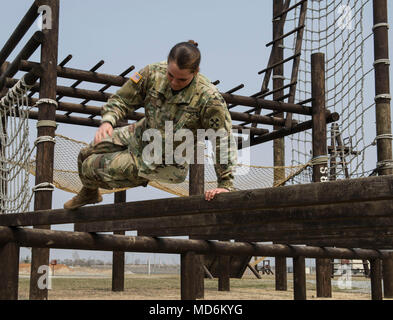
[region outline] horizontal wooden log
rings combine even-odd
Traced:
[[[310,107],[300,106],[302,105],[284,103],[257,98],[237,95],[234,95],[230,93],[221,93],[221,94],[227,103],[235,103],[239,105],[258,107],[262,107],[268,109],[283,111],[289,111],[301,114],[311,115],[311,111]],[[129,79],[124,77],[113,75],[94,72],[77,69],[57,66],[57,73],[60,78],[61,77],[78,80],[111,85],[114,86],[121,86]],[[21,61],[20,70],[24,71],[28,71],[34,66],[38,65],[38,63],[27,61]],[[242,121],[249,121],[245,118],[238,120]],[[261,119],[265,116],[259,116]],[[272,121],[270,118],[266,121]],[[277,121],[281,121],[278,118]]]
[[[279,239],[273,243],[280,244],[305,245],[323,247],[332,247],[355,248],[380,249],[393,249],[393,237],[389,236],[377,236],[370,234],[360,238],[356,237],[343,239],[331,238],[325,238],[321,237],[317,239],[291,239],[289,242],[288,239]],[[240,236],[236,238],[236,241],[245,242],[254,242],[261,243],[272,242],[263,240],[259,237],[252,236],[240,237]],[[216,240],[229,235],[222,234],[211,236],[213,235],[202,235],[198,236],[198,239],[203,240],[207,240],[211,241]]]
[[[70,116],[58,114],[57,113],[54,120],[58,123],[62,123],[69,124],[86,126],[93,127],[98,127],[101,125],[101,121],[97,119],[92,119],[85,117]],[[38,112],[36,111],[30,111],[29,114],[29,119],[38,120]]]
[[[118,235],[95,234],[82,232],[58,231],[42,229],[16,228],[0,227],[0,244],[14,242],[23,247],[32,247],[66,249],[112,251],[135,252],[176,253],[194,252],[198,254],[206,254],[210,253],[224,255],[269,256],[280,256],[293,257],[302,256],[312,258],[317,258],[321,257],[330,258],[364,259],[377,258],[391,258],[392,254],[388,251],[379,251],[367,249],[326,248],[299,246],[294,246],[271,244],[262,244],[238,242],[196,240],[141,237]]]
[[[221,230],[218,229],[216,233],[204,231],[196,232],[189,232],[192,237],[205,239],[216,240],[225,237],[232,239],[238,239],[247,240],[255,242],[268,242],[283,243],[302,244],[314,241],[330,241],[328,245],[335,246],[343,240],[352,240],[354,244],[350,247],[361,247],[361,241],[374,237],[379,244],[391,245],[393,237],[392,233],[393,228],[377,227],[371,228],[361,228],[343,229],[336,233],[332,233],[332,229],[321,229],[317,231],[311,230],[302,234],[299,232],[268,232],[264,233],[251,230],[250,233]],[[147,230],[141,230],[143,235],[152,236],[169,236],[170,232],[150,232]]]
[[[7,68],[5,72],[0,76],[0,92],[5,85],[7,77],[13,77],[18,71],[18,67],[22,60],[30,57],[42,43],[44,37],[42,31],[36,31],[13,61]]]
[[[103,84],[108,84],[108,85],[121,87],[128,79],[127,77],[96,72],[83,70],[72,68],[57,66],[57,76],[59,77],[71,79],[96,83]],[[39,65],[39,63],[23,60],[22,60],[20,65],[19,70],[24,71],[28,71],[35,66]]]
[[[20,41],[24,36],[39,15],[38,10],[38,6],[34,1],[29,9],[18,25],[13,32],[0,52],[0,66],[3,64],[11,53],[16,47]],[[6,14],[4,10],[4,14]]]
[[[285,121],[284,119],[270,116],[257,115],[253,115],[246,113],[230,111],[230,113],[232,120],[241,121],[243,121],[249,123],[257,123],[270,125],[279,126],[285,126]],[[298,124],[299,122],[293,119],[292,124],[293,126]]]
[[[299,114],[308,115],[312,115],[311,108],[309,107],[296,104],[286,103],[268,100],[260,98],[249,97],[230,94],[225,93],[221,93],[224,99],[228,103],[235,104],[244,106],[255,107],[283,112],[289,112]]]
[[[295,244],[303,244],[314,246],[331,247],[329,246],[346,247],[351,247],[362,248],[392,250],[393,248],[393,238],[390,237],[388,238],[379,239],[375,237],[366,237],[359,239],[335,239],[331,240],[327,239],[310,240],[298,241],[292,243]],[[285,243],[284,241],[279,243]]]
[[[232,120],[239,121],[243,121],[255,123],[271,125],[280,126],[285,126],[285,121],[281,118],[267,116],[257,115],[251,115],[246,113],[236,112],[230,112]],[[59,102],[59,106],[58,110],[70,112],[75,112],[84,114],[97,115],[101,115],[101,107],[94,106],[90,106],[66,102]],[[144,113],[133,112],[128,114],[126,118],[130,120],[138,120],[144,117]],[[58,93],[64,92],[64,88],[68,88],[67,90],[72,92],[72,88],[64,87],[59,87]],[[14,83],[16,83],[17,79],[12,79],[7,82],[9,87]],[[32,97],[30,100],[30,105],[34,105],[34,103],[38,100]],[[76,94],[84,94],[86,91],[79,91],[82,89],[77,89]],[[292,125],[297,125],[299,121],[293,120]],[[87,94],[91,95],[96,91],[88,91]],[[263,134],[268,132],[267,129]],[[37,88],[33,88],[34,92]],[[265,130],[264,128],[259,130]],[[102,99],[101,95],[99,98]],[[101,92],[97,94],[101,94]]]
[[[301,122],[294,126],[289,128],[282,128],[267,134],[257,137],[252,140],[250,144],[251,146],[255,145],[276,139],[291,135],[300,132],[305,131],[311,129],[313,124],[311,119],[307,121]],[[326,119],[326,123],[329,124],[327,123],[335,122],[339,120],[339,114],[335,112],[328,115]]]
[[[287,222],[266,222],[265,224],[243,225],[234,220],[233,225],[223,226],[218,224],[213,226],[199,226],[180,228],[175,227],[162,229],[163,228],[151,227],[138,229],[145,235],[154,236],[183,236],[187,235],[195,237],[202,235],[225,235],[231,239],[248,236],[253,236],[257,237],[262,241],[273,241],[282,240],[291,241],[294,239],[304,239],[309,236],[313,236],[319,238],[327,238],[330,232],[335,231],[340,237],[344,238],[348,237],[347,233],[353,231],[357,231],[360,239],[363,231],[374,230],[376,237],[380,228],[385,232],[388,227],[389,232],[393,232],[393,218],[387,218],[376,217],[368,218],[357,217],[356,213],[351,211],[353,215],[351,219],[342,218],[330,219],[319,219],[314,217],[309,220],[301,221],[302,222],[292,221],[289,217]],[[389,211],[391,217],[393,211]]]
[[[130,202],[122,204],[112,204],[83,207],[73,211],[67,211],[63,209],[38,211],[31,213],[21,213],[0,215],[0,225],[7,226],[23,226],[90,222],[171,216],[194,215],[218,212],[223,213],[248,213],[254,210],[260,210],[332,204],[364,202],[393,199],[393,176],[386,176],[362,178],[300,185],[261,189],[249,190],[218,194],[213,201],[206,201],[203,195],[186,197],[161,199]],[[377,213],[363,211],[357,214],[373,216]],[[269,214],[275,214],[274,210]]]
[[[102,102],[106,102],[110,98],[112,94],[92,90],[82,89],[73,88],[65,86],[56,86],[56,93],[63,96],[75,98],[87,99]],[[12,87],[19,80],[6,78],[5,83],[6,87]],[[30,89],[33,92],[38,92],[40,87],[39,83],[35,85]]]
[[[80,227],[77,231],[101,232],[120,231],[142,230],[151,232],[156,231],[158,236],[162,230],[162,235],[187,235],[192,231],[204,230],[205,234],[213,234],[225,228],[235,231],[246,227],[245,232],[251,232],[253,228],[262,232],[272,232],[278,229],[284,232],[298,229],[303,223],[308,225],[302,228],[306,231],[310,228],[314,229],[323,225],[324,230],[330,226],[334,227],[355,224],[351,227],[368,226],[369,222],[371,227],[373,223],[381,223],[381,219],[385,219],[383,223],[387,223],[393,226],[393,218],[389,218],[393,215],[393,200],[381,200],[379,201],[351,202],[345,203],[321,205],[300,206],[253,210],[246,210],[235,212],[227,212],[223,214],[216,212],[194,215],[188,215],[128,220],[124,220],[90,223]],[[372,220],[379,218],[378,222]],[[352,219],[363,219],[358,221]]]

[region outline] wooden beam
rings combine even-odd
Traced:
[[[305,257],[303,256],[293,257],[293,276],[294,296],[294,300],[306,300],[306,284],[305,263]]]
[[[377,159],[378,163],[377,167],[379,175],[388,175],[393,173],[392,166],[392,141],[390,137],[392,132],[391,125],[391,108],[390,85],[390,72],[389,68],[390,62],[389,58],[388,13],[387,0],[373,0],[373,21],[374,25],[373,29],[374,41],[374,63],[375,85],[375,104],[376,126],[376,133],[377,137],[387,136],[387,138],[377,139]],[[385,296],[393,296],[393,264],[390,263],[384,266],[384,270]],[[390,271],[386,269],[392,268]]]
[[[34,1],[31,6],[14,31],[0,52],[0,66],[6,61],[8,57],[11,53],[16,47],[20,41],[24,36],[39,15],[38,11],[38,7],[35,1]]]
[[[250,144],[252,146],[269,141],[280,138],[300,132],[305,131],[311,129],[313,124],[311,119],[310,120],[299,123],[291,128],[287,128],[285,127],[267,134],[257,137],[253,139],[252,140]],[[339,120],[339,114],[337,113],[332,113],[326,117],[326,123],[329,123],[334,122]]]
[[[200,145],[196,142],[194,145],[194,163],[189,165],[189,195],[204,195],[205,189],[204,190],[205,182],[205,167],[204,162],[198,161],[198,155],[203,157],[204,153],[204,145]],[[193,262],[191,258],[187,259],[182,263],[192,263],[194,268],[192,274],[185,277],[190,277],[194,280],[195,292],[195,297],[199,299],[204,299],[204,275],[205,273],[203,268],[204,264],[204,259],[203,255],[194,255]],[[189,269],[192,267],[186,266],[183,268]],[[184,275],[182,272],[182,276]]]
[[[10,242],[5,244],[0,245],[0,300],[16,300],[18,299],[19,259],[19,247],[17,243]]]
[[[217,235],[226,235],[226,238],[241,238],[249,236],[260,237],[260,241],[290,241],[298,239],[307,239],[307,237],[323,238],[327,238],[329,234],[336,233],[338,237],[344,238],[353,237],[352,232],[360,232],[359,239],[362,237],[362,233],[366,233],[370,230],[377,235],[385,231],[392,232],[393,228],[393,218],[374,217],[369,219],[356,217],[355,213],[352,219],[337,218],[333,220],[329,219],[316,219],[300,221],[294,221],[289,218],[287,222],[278,222],[254,223],[255,227],[249,224],[242,224],[234,221],[233,225],[222,226],[219,224],[211,226],[199,226],[180,228],[175,227],[162,229],[155,228],[145,229],[140,229],[145,235],[172,236],[192,235],[193,236],[208,235],[212,236]],[[393,211],[388,214],[391,215]]]
[[[11,242],[15,242],[22,247],[35,247],[64,249],[110,251],[139,252],[170,253],[175,253],[179,254],[193,251],[197,254],[235,255],[244,256],[278,256],[320,258],[365,259],[380,259],[391,258],[392,254],[390,250],[379,250],[350,248],[300,246],[273,244],[264,244],[243,242],[213,241],[165,238],[155,238],[143,236],[128,236],[108,234],[98,234],[82,232],[61,231],[45,229],[27,228],[18,228],[0,227],[0,245]]]
[[[13,77],[18,71],[18,67],[22,59],[25,59],[30,57],[37,49],[41,44],[43,41],[43,37],[44,39],[43,33],[40,31],[36,31],[13,61],[8,67],[6,71],[1,75],[0,80],[0,91],[5,85],[7,77]]]
[[[371,288],[371,292],[372,300],[381,300],[383,299],[382,290],[382,275],[381,262],[383,262],[379,259],[370,259],[370,272]]]
[[[323,157],[326,157],[326,161],[318,161],[313,166],[313,183],[324,183],[328,181],[328,167],[327,163],[328,159],[327,152],[327,139],[326,116],[325,80],[325,55],[322,53],[315,53],[311,55],[311,67],[312,99],[313,97],[312,106],[313,111],[312,120],[313,124],[312,129],[312,142],[313,160]],[[330,259],[316,259],[316,275],[317,297],[331,297],[331,280]]]
[[[218,194],[213,201],[206,201],[203,196],[196,196],[150,200],[131,202],[120,204],[112,204],[82,207],[76,210],[69,211],[62,209],[37,211],[35,214],[27,213],[0,215],[0,225],[13,226],[23,226],[118,220],[172,216],[205,214],[214,212],[247,214],[259,210],[274,220],[275,215],[282,218],[294,217],[302,218],[318,216],[327,218],[336,215],[325,207],[326,211],[308,213],[305,206],[334,206],[338,211],[341,206],[346,207],[351,203],[362,211],[356,212],[356,217],[370,217],[382,215],[376,211],[368,211],[368,207],[380,210],[386,215],[391,213],[393,193],[393,176],[381,176],[328,182],[319,184],[309,184],[240,191]],[[355,211],[351,210],[342,213],[342,217],[353,217]],[[389,200],[383,203],[389,207],[384,207],[379,200]]]
[[[40,80],[39,95],[40,99],[56,99],[56,85],[57,79],[56,70],[58,55],[59,12],[59,0],[38,0],[36,5],[48,5],[51,9],[51,28],[42,31],[44,36],[41,48],[41,55],[40,60],[43,71]],[[37,144],[36,155],[36,169],[35,184],[38,185],[42,183],[53,183],[54,153],[54,143],[48,141]],[[35,300],[46,300],[48,297],[48,288],[39,288],[38,283],[40,275],[37,270],[43,265],[49,265],[49,249],[39,248],[32,248],[32,257],[30,281],[30,299]],[[52,206],[52,190],[36,190],[34,198],[34,210],[50,210]],[[39,105],[38,112],[38,120],[47,120],[51,121],[55,120],[56,109],[55,105],[46,102]],[[52,126],[41,126],[37,128],[37,137],[44,136],[49,136],[54,137],[56,129]],[[42,224],[38,228],[50,229],[50,224]]]
[[[113,251],[112,258],[112,291],[117,292],[124,291],[125,264],[125,253],[121,251]],[[114,203],[121,203],[126,202],[126,191],[119,191],[114,194]],[[125,231],[115,231],[114,234],[121,235],[125,235]]]
[[[194,276],[197,271],[196,269],[197,267],[195,262],[196,260],[195,252],[190,252],[182,253],[181,256],[181,300],[196,300],[197,296],[197,283],[195,280]]]

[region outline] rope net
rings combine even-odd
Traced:
[[[272,187],[282,185],[287,181],[299,175],[306,175],[310,174],[310,163],[304,165],[281,167],[254,166],[252,165],[238,164],[235,169],[235,176],[234,185],[236,189],[241,190]],[[54,180],[53,184],[60,189],[69,192],[77,193],[82,188],[82,184],[79,178],[77,167],[77,159],[80,149],[88,145],[85,142],[79,141],[60,135],[56,135],[55,153],[54,160]],[[175,184],[164,183],[155,181],[148,182],[151,186],[178,196],[188,196],[189,181],[187,178],[183,183]],[[205,189],[215,188],[217,185],[212,156],[205,155]],[[31,159],[29,169],[31,174],[35,174],[35,160]],[[103,194],[124,190],[125,189],[113,189],[111,190],[104,189],[100,190]],[[273,178],[276,174],[276,179]]]
[[[375,143],[365,144],[365,119],[370,116],[371,109],[374,105],[374,101],[366,102],[364,95],[366,77],[373,69],[372,64],[369,70],[365,70],[365,56],[366,42],[372,34],[365,35],[364,28],[365,21],[372,20],[371,0],[350,0],[346,1],[336,0],[319,0],[317,1],[308,1],[308,6],[305,25],[295,102],[300,102],[311,98],[311,54],[321,52],[325,54],[326,88],[326,106],[330,111],[339,113],[341,119],[336,123],[328,126],[328,143],[330,156],[328,165],[330,174],[330,180],[368,176],[372,170],[366,170],[365,165],[366,149]],[[312,137],[310,131],[306,131],[288,137],[291,144],[291,164],[295,165],[309,162],[312,156]],[[296,8],[287,18],[286,28],[292,29],[297,27],[300,12],[300,8]],[[285,48],[293,52],[295,45],[294,37]],[[305,116],[297,115],[293,117],[300,121],[307,120]],[[364,19],[364,12],[368,13],[368,18]],[[302,182],[295,179],[296,183]]]
[[[0,213],[12,213],[23,212],[27,210],[32,198],[31,191],[29,187],[29,162],[31,151],[29,145],[29,128],[28,121],[29,107],[24,107],[28,105],[26,93],[30,87],[26,85],[23,78],[16,83],[0,101],[0,200],[1,205]]]
[[[53,190],[53,186],[68,192],[78,193],[82,187],[77,168],[77,158],[80,150],[88,144],[59,135],[54,138],[47,136],[38,137],[35,141],[33,149],[29,147],[29,102],[26,94],[30,87],[25,84],[23,78],[0,100],[0,163],[1,167],[0,202],[1,213],[15,213],[28,211],[34,192],[42,190]],[[239,163],[235,169],[235,176],[234,187],[238,190],[243,190],[279,186],[299,175],[307,176],[310,172],[310,163],[293,166],[281,167],[269,167],[248,165]],[[42,183],[31,188],[29,186],[29,173],[36,175],[36,160],[31,157],[37,143],[48,141],[55,143],[53,183]],[[151,186],[179,196],[188,196],[189,182],[187,178],[182,184],[171,184],[154,181],[149,182]],[[212,156],[205,156],[205,190],[217,187],[216,176]],[[120,191],[126,189],[114,189],[110,190],[102,189],[102,194]]]

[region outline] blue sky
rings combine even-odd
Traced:
[[[73,58],[66,66],[88,70],[101,60],[105,61],[99,72],[114,74],[119,74],[131,65],[135,66],[137,70],[150,63],[165,60],[171,47],[178,42],[192,39],[198,42],[202,53],[201,72],[212,81],[220,80],[219,91],[226,91],[240,84],[244,84],[245,88],[237,92],[243,95],[250,95],[260,90],[262,78],[257,72],[265,67],[271,50],[264,45],[272,39],[272,1],[252,0],[241,1],[229,0],[203,0],[195,1],[173,0],[162,1],[156,0],[133,1],[119,0],[108,1],[100,0],[62,0],[60,10],[59,51],[59,62],[69,54],[73,54]],[[8,1],[4,6],[0,36],[0,47],[4,44],[20,20],[31,5],[32,1]],[[57,133],[79,140],[90,142],[96,129],[60,124]],[[150,187],[131,190],[127,192],[127,201],[151,199],[172,196],[165,192]],[[272,144],[268,143],[252,149],[252,156],[251,160],[253,164],[268,165],[272,164]],[[72,195],[56,189],[53,196],[53,208],[60,208]],[[31,35],[39,29],[35,23],[9,59],[13,59],[20,49]],[[388,1],[390,14],[389,21],[392,26],[393,1]],[[104,195],[104,204],[113,202],[113,195]],[[101,86],[83,84],[78,87],[97,89]],[[71,230],[70,226],[53,226],[52,229]],[[59,79],[59,84],[67,85],[74,82],[69,80]],[[33,141],[35,136],[35,122],[31,122]],[[371,22],[372,17],[369,12],[364,18]],[[38,61],[39,57],[37,52],[31,60]],[[96,257],[96,253],[85,253],[85,255]],[[372,55],[372,47],[367,47],[368,52]],[[392,31],[390,30],[390,42],[392,42]],[[374,95],[372,86],[369,91]],[[107,92],[114,92],[113,87]],[[51,250],[56,253],[61,250]],[[63,256],[67,252],[62,250]]]

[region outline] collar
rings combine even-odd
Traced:
[[[169,84],[166,73],[166,69],[165,72],[164,78],[165,76],[165,78],[161,85],[157,88],[157,91],[164,95],[167,101],[171,103],[182,104],[189,104],[196,91],[197,86],[199,81],[199,73],[196,74],[190,84],[185,88],[175,94],[172,93],[172,90]]]

